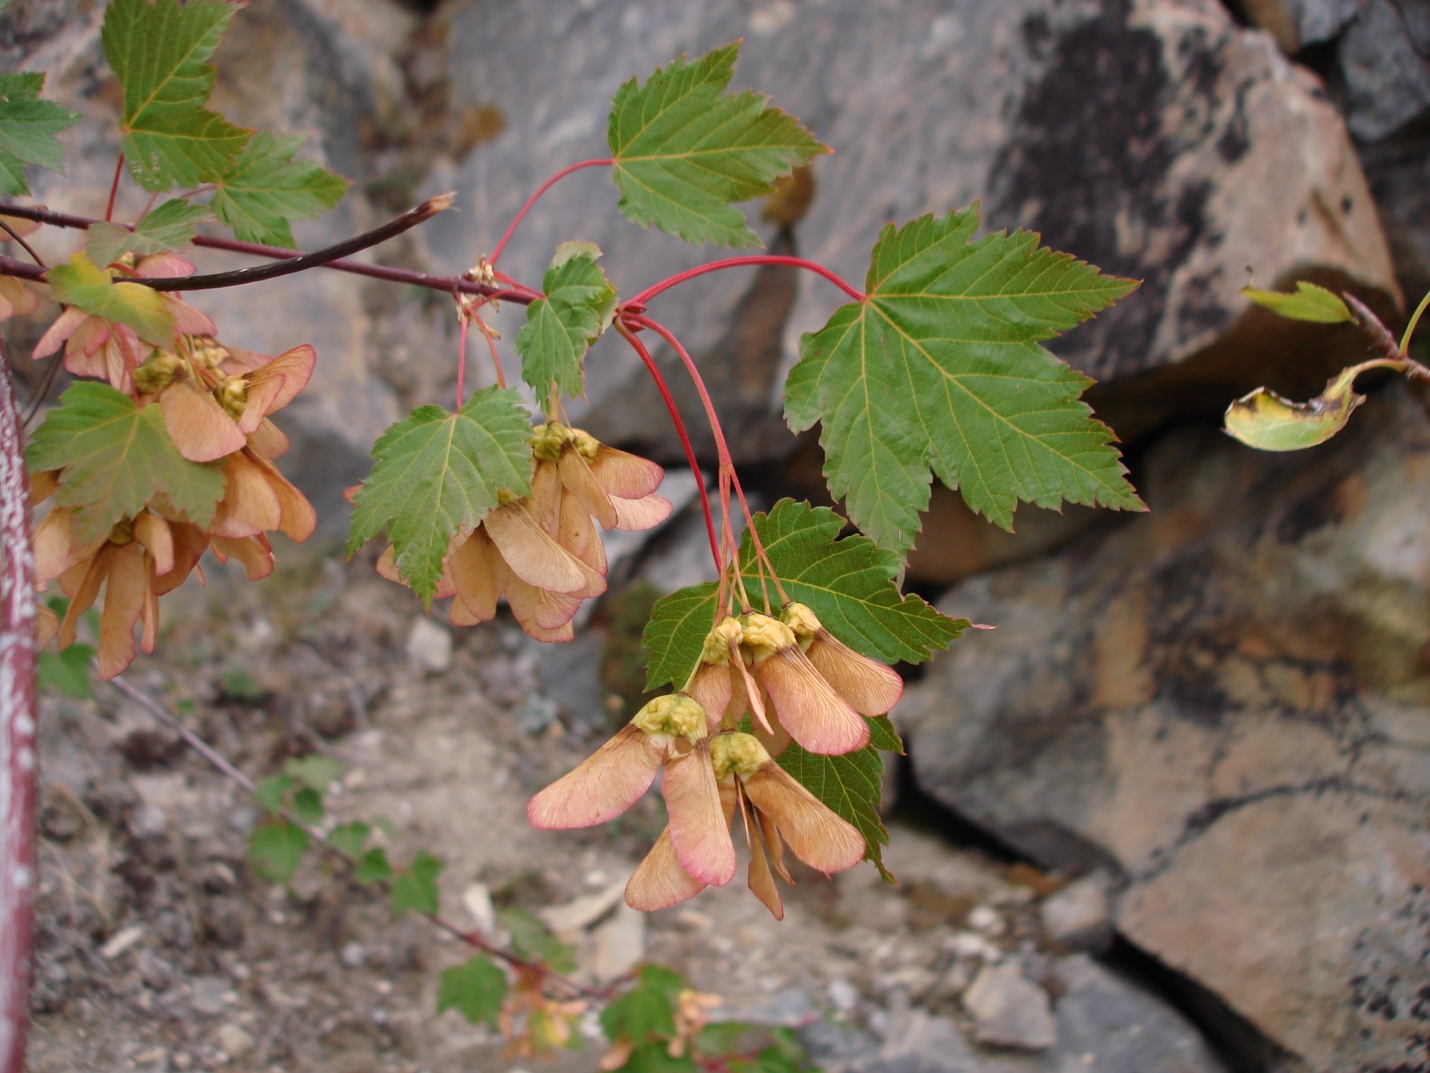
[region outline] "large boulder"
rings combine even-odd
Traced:
[[[965,638],[939,659],[894,714],[907,734],[916,780],[927,792],[1049,868],[1077,869],[1111,864],[1125,875],[1113,923],[1127,939],[1210,990],[1278,1045],[1318,1070],[1425,1069],[1427,920],[1430,904],[1430,566],[1430,424],[1420,399],[1397,382],[1367,404],[1340,438],[1293,456],[1254,453],[1206,427],[1181,428],[1153,447],[1139,485],[1152,510],[1109,533],[1086,537],[1055,556],[971,577],[940,600],[943,609],[999,628]]]

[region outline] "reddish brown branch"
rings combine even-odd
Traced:
[[[506,289],[476,282],[459,275],[438,275],[393,267],[355,262],[339,257],[306,267],[320,267],[434,290],[492,297],[527,305],[539,298],[539,294],[519,285]],[[194,246],[275,259],[281,262],[290,262],[305,255],[292,250],[212,236],[195,236]],[[61,227],[83,230],[103,221],[28,206],[0,204],[0,215],[22,218]],[[0,274],[39,280],[43,278],[43,271],[34,271],[35,267],[0,255]],[[190,290],[196,277],[187,277],[177,289]],[[133,280],[152,283],[157,281]]]
[[[3,553],[3,572],[0,576],[0,1072],[23,1073],[29,1017],[29,993],[32,967],[35,884],[35,819],[37,772],[36,729],[36,670],[34,572],[29,481],[23,460],[23,441],[17,405],[4,348],[0,344],[0,549]]]

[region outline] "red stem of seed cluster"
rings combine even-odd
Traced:
[[[805,269],[816,273],[839,288],[854,301],[863,302],[866,296],[853,287],[832,271],[819,264],[799,257],[783,255],[744,255],[703,264],[677,274],[655,284],[628,300],[627,305],[644,306],[655,296],[683,282],[711,272],[738,267],[766,265],[786,265]]]

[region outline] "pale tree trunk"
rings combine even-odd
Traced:
[[[20,1073],[24,1070],[32,967],[36,875],[35,828],[37,774],[36,731],[36,673],[34,575],[29,481],[23,462],[23,434],[5,350],[0,344],[0,694],[0,1073]]]

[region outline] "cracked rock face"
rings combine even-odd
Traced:
[[[1203,427],[1172,432],[1154,449],[1139,483],[1153,511],[1046,559],[980,575],[948,593],[941,609],[1001,628],[959,640],[894,712],[908,735],[916,778],[927,791],[1050,867],[1116,866],[1126,879],[1112,919],[1124,937],[1214,992],[1274,1043],[1320,1070],[1422,1068],[1430,1007],[1424,987],[1430,948],[1430,648],[1430,419],[1408,391],[1394,383],[1359,412],[1342,438],[1299,456],[1256,454]]]

